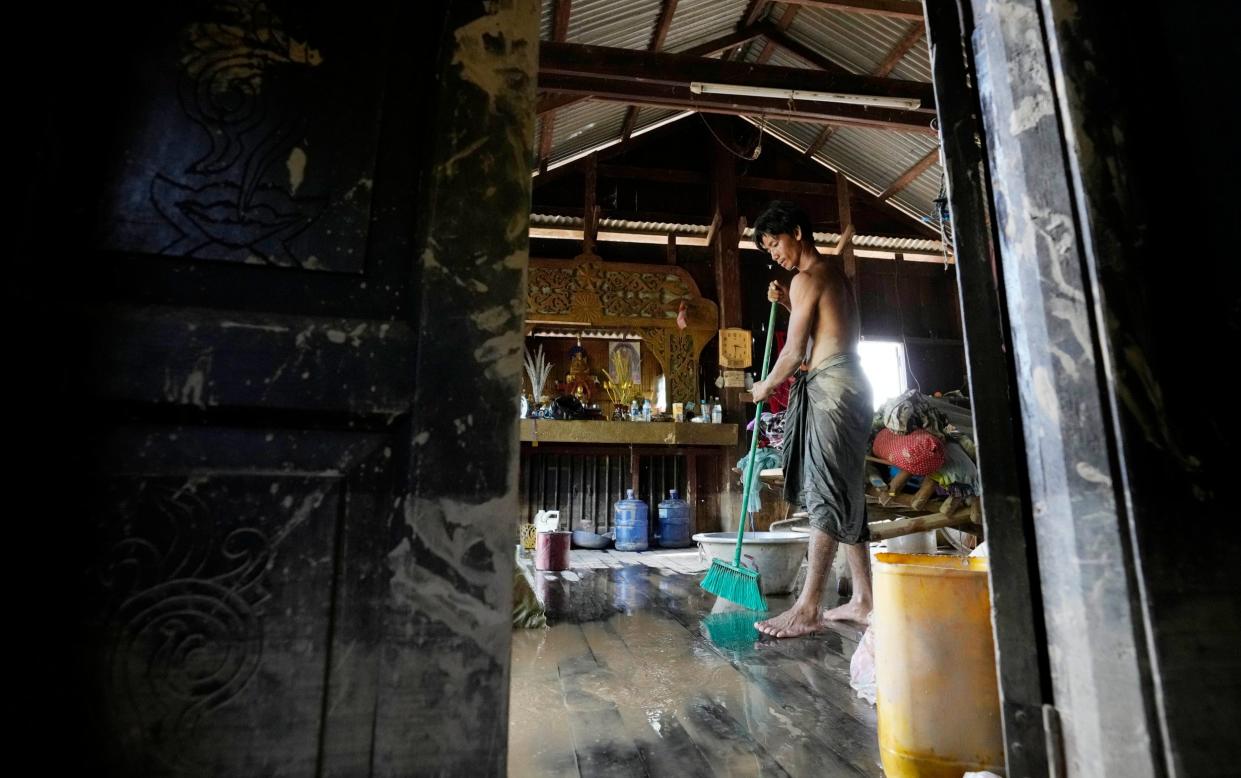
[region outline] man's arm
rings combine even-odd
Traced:
[[[805,357],[814,321],[817,301],[820,291],[811,279],[801,273],[793,277],[789,290],[790,316],[787,338],[783,349],[769,372],[766,380],[755,383],[751,391],[755,402],[765,400],[778,385],[784,381],[798,369]]]

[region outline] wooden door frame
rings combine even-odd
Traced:
[[[1172,57],[1190,34],[1207,34],[1201,52],[1219,52],[1227,17],[1218,7],[1166,10],[1137,6],[1123,19],[1084,2],[1041,0],[926,0],[927,22],[949,189],[984,487],[984,514],[992,560],[993,616],[1009,775],[1179,775],[1219,769],[1239,720],[1234,691],[1241,666],[1227,636],[1235,636],[1237,581],[1221,573],[1239,543],[1211,522],[1220,506],[1209,486],[1228,460],[1223,436],[1184,408],[1202,390],[1179,371],[1187,355],[1203,360],[1210,350],[1185,339],[1234,331],[1236,271],[1202,275],[1210,286],[1197,291],[1183,275],[1160,285],[1153,272],[1163,272],[1188,217],[1211,216],[1203,231],[1223,234],[1228,178],[1213,171],[1209,141],[1229,141],[1226,121],[1190,133],[1191,122],[1151,123],[1144,101],[1150,93],[1192,101],[1212,94],[1225,78],[1210,69],[1208,53]],[[1178,179],[1152,151],[1189,142],[1186,180],[1211,199],[1196,209],[1161,199]],[[1169,521],[1195,522],[1200,542],[1167,527]],[[1159,41],[1143,40],[1142,32],[1157,30]]]

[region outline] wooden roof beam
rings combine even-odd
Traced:
[[[690,48],[677,52],[683,55],[705,57],[721,52],[738,45],[746,43],[762,34],[761,28],[757,26],[746,26],[735,31]]]
[[[819,52],[791,38],[778,26],[765,22],[758,25],[764,37],[775,44],[827,73],[842,75],[853,75],[850,71]]]
[[[830,125],[823,128],[815,139],[805,151],[804,156],[809,159],[813,159],[815,155],[826,143],[838,128]]]
[[[758,190],[791,194],[799,194],[824,197],[836,195],[836,187],[830,184],[817,182],[779,179],[751,176],[738,176],[737,181],[738,188]]]
[[[939,148],[937,146],[907,170],[887,187],[877,198],[881,201],[885,201],[906,188],[918,177],[939,159]]]
[[[776,29],[782,32],[787,30],[800,10],[800,7],[795,5],[787,5],[782,15],[775,25]],[[768,37],[765,45],[755,61],[758,65],[767,62],[779,46],[774,40]]]
[[[887,77],[899,62],[923,36],[925,29],[923,24],[919,23],[911,26],[909,31],[888,53],[883,61],[872,71],[871,75],[878,77]],[[827,142],[835,132],[837,128],[833,126],[826,126],[820,132],[813,142],[805,149],[804,156],[808,159],[813,159],[817,153]]]
[[[738,25],[738,28],[747,27],[757,22],[765,10],[770,0],[750,0]]]
[[[541,114],[541,120],[538,157],[540,170],[545,170],[553,147],[555,120],[555,111],[551,110]],[[559,42],[565,40],[571,14],[571,0],[553,0],[554,5],[553,16],[552,40]]]
[[[755,26],[766,10],[770,0],[749,0],[747,5],[737,25],[738,30]],[[732,59],[739,58],[745,49],[744,43],[723,54],[723,59]]]
[[[751,27],[727,34],[682,51],[678,53],[687,56],[706,57],[747,42],[762,35],[762,30],[756,27]],[[539,95],[536,106],[536,113],[540,116],[564,107],[585,101],[590,96],[549,94],[544,92]]]
[[[677,6],[677,0],[663,0],[659,16],[656,22],[651,41],[648,46],[648,51],[657,52],[661,50],[672,22]],[[628,140],[631,136],[640,109],[636,106],[630,106],[627,110],[622,126],[622,140]]]
[[[841,104],[803,102],[790,105],[788,100],[711,94],[695,94],[686,86],[551,74],[540,76],[540,83],[552,91],[589,96],[597,100],[703,112],[790,120],[897,131],[936,136],[930,125],[931,116],[925,112],[870,108]]]
[[[859,75],[828,70],[816,71],[799,68],[731,62],[687,55],[638,51],[624,48],[545,42],[539,51],[539,84],[544,87],[544,76],[571,76],[613,80],[638,85],[688,85],[692,82],[726,83],[732,85],[843,93],[914,99],[921,102],[920,111],[934,115],[934,87],[927,83]],[[568,91],[557,89],[549,84],[547,88],[552,91]]]
[[[925,26],[920,22],[911,26],[905,36],[891,49],[877,68],[871,72],[873,76],[886,77],[922,37],[925,33]]]

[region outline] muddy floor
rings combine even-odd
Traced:
[[[862,628],[846,625],[819,635],[787,641],[762,640],[752,628],[753,613],[734,611],[697,587],[702,574],[649,565],[627,565],[536,576],[535,585],[549,610],[549,628],[514,632],[510,718],[509,774],[513,776],[880,776],[875,711],[849,687],[849,662]],[[790,598],[768,598],[772,609],[779,611]]]

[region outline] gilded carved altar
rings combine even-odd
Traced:
[[[717,304],[703,297],[689,273],[678,266],[605,262],[594,255],[582,255],[572,260],[530,259],[528,278],[526,330],[529,334],[538,324],[557,324],[625,330],[640,336],[644,345],[654,355],[668,377],[668,402],[697,400],[699,355],[717,332],[719,320]]]

